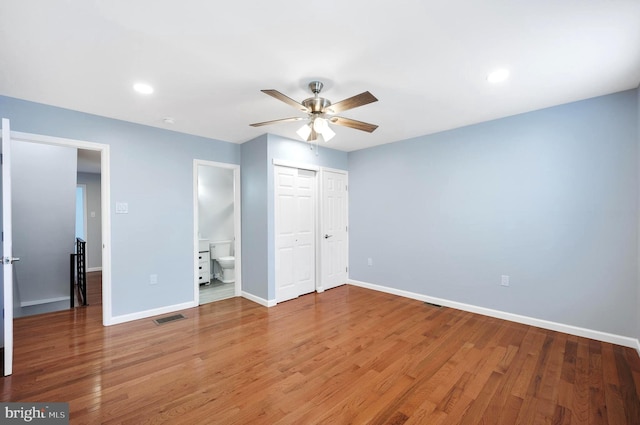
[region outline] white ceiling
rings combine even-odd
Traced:
[[[319,2],[292,0],[249,1],[167,0],[1,0],[0,5],[0,94],[240,144],[267,131],[296,139],[297,122],[258,128],[249,127],[250,123],[303,115],[291,107],[259,91],[273,88],[299,101],[311,95],[306,84],[316,78],[326,83],[322,95],[335,102],[369,89],[380,101],[340,114],[347,117],[380,125],[373,134],[333,125],[338,136],[326,144],[332,148],[350,151],[636,87],[640,82],[640,0],[457,0],[439,1],[417,0],[326,0]],[[491,85],[485,80],[488,72],[501,66],[509,69],[512,77],[506,83]],[[156,87],[153,95],[143,96],[132,91],[133,82],[145,81]],[[176,121],[172,126],[161,121],[168,116]]]

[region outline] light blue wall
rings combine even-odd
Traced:
[[[101,214],[101,175],[96,173],[86,173],[82,172],[77,174],[77,184],[86,184],[87,210],[87,227],[86,244],[87,268],[89,269],[102,268],[102,237]],[[91,215],[92,212],[96,214],[93,218]]]
[[[274,230],[274,200],[273,159],[295,162],[301,164],[313,165],[346,170],[348,164],[347,153],[322,147],[311,149],[312,145],[274,135],[267,134],[242,145],[242,191],[243,241],[242,272],[243,290],[266,300],[275,300],[275,253]]]
[[[263,135],[241,145],[242,160],[241,165],[241,182],[242,260],[242,290],[266,300],[268,295],[266,278],[267,272],[267,141],[267,135]]]
[[[112,291],[112,316],[118,316],[193,301],[194,270],[193,235],[193,158],[236,164],[240,164],[240,146],[229,143],[82,113],[7,97],[0,97],[0,116],[11,119],[11,130],[101,143],[110,145],[111,159]],[[128,202],[129,214],[115,214],[115,202]],[[158,274],[158,285],[149,285],[150,274]]]
[[[633,90],[349,153],[350,201],[350,278],[454,301],[626,336],[637,336],[638,278],[638,185],[637,90]],[[511,287],[500,287],[501,275],[510,275]],[[367,258],[372,258],[373,266],[367,266]]]

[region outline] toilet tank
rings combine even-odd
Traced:
[[[216,259],[220,257],[230,256],[231,247],[231,243],[227,241],[222,242],[214,242],[210,244],[210,259]]]

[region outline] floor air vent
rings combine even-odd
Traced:
[[[437,308],[441,308],[442,306],[440,305],[428,302],[425,302],[426,305],[432,306]]]
[[[161,318],[153,320],[155,324],[160,325],[161,325],[175,321],[185,319],[187,317],[181,314],[176,314],[174,315],[168,316]]]

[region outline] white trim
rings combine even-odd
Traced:
[[[242,279],[242,275],[241,271],[242,267],[242,247],[241,242],[242,238],[241,219],[241,174],[240,165],[236,164],[216,162],[207,160],[193,159],[193,216],[194,230],[193,234],[194,242],[194,257],[193,261],[194,271],[194,303],[199,306],[199,298],[198,260],[199,244],[198,229],[199,225],[198,210],[198,166],[201,165],[229,169],[233,171],[234,197],[234,237],[235,239],[234,248],[235,265],[234,270],[235,281],[234,286],[234,296],[241,296]]]
[[[332,172],[341,174],[345,174],[348,175],[348,170],[334,168],[326,167],[321,167],[321,170],[324,171]]]
[[[87,268],[87,272],[93,272],[102,271],[102,267],[94,267],[90,268]]]
[[[290,168],[302,169],[305,170],[318,172],[322,168],[316,165],[299,162],[293,161],[284,160],[273,158],[273,166],[282,166]]]
[[[249,293],[244,291],[242,291],[241,295],[242,297],[259,304],[266,307],[272,307],[276,305],[277,303],[275,299],[271,300],[267,300]]]
[[[191,308],[198,307],[194,302],[188,302],[144,311],[116,316],[112,316],[110,325],[114,325],[155,316],[174,312]]]
[[[404,297],[440,305],[496,318],[569,334],[624,346],[634,348],[640,353],[640,343],[638,339],[579,327],[520,315],[467,304],[434,297],[375,284],[349,279],[348,284]]]
[[[61,297],[57,297],[53,298],[36,300],[30,301],[26,301],[20,302],[20,307],[27,307],[37,305],[52,303],[63,301],[68,301],[70,300],[70,296],[63,296]]]
[[[110,187],[110,145],[101,143],[92,142],[35,134],[19,132],[11,132],[11,139],[27,142],[70,147],[80,149],[100,151],[101,155],[101,194],[102,260],[102,319],[104,327],[112,324],[111,258],[111,244]]]

